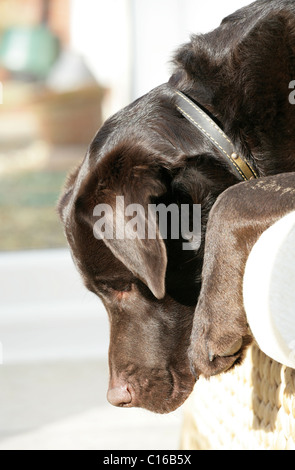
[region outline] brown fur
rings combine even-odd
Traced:
[[[229,358],[219,357],[230,350],[233,342],[242,337],[244,346],[250,342],[241,301],[241,277],[234,277],[233,262],[241,275],[247,251],[262,229],[284,211],[280,204],[273,216],[266,201],[260,208],[260,197],[266,193],[259,190],[251,200],[251,187],[258,182],[240,183],[220,154],[177,110],[175,104],[175,90],[179,89],[205,108],[230,137],[243,158],[248,159],[260,177],[295,171],[295,108],[289,102],[289,82],[295,79],[295,8],[293,0],[260,0],[225,19],[217,29],[207,34],[192,37],[191,42],[180,48],[175,57],[175,69],[169,83],[160,86],[127,107],[108,120],[96,135],[81,165],[69,179],[58,207],[74,259],[87,287],[101,297],[109,314],[111,333],[109,357],[110,369],[110,402],[123,406],[140,406],[158,412],[168,412],[179,406],[190,393],[195,381],[190,365],[196,374],[212,375],[235,363],[241,351]],[[99,202],[113,205],[117,195],[124,195],[127,204],[138,203],[146,207],[150,203],[202,204],[202,244],[196,252],[182,251],[182,240],[162,239],[159,231],[155,240],[97,240],[93,235],[93,209]],[[255,221],[258,215],[262,221],[256,233],[254,221],[243,232],[243,217]],[[205,241],[207,221],[213,204],[222,193],[210,216],[210,230]],[[201,288],[204,250],[205,254],[202,293],[195,313]],[[236,242],[227,245],[226,239]]]

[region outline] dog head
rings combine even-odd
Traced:
[[[174,104],[174,93],[169,85],[162,85],[109,119],[95,136],[81,165],[69,179],[59,203],[59,210],[74,261],[87,287],[101,298],[109,315],[110,327],[110,340],[109,357],[110,379],[108,398],[111,403],[118,406],[137,406],[161,413],[172,411],[183,403],[192,390],[195,380],[190,370],[187,354],[194,312],[200,290],[203,253],[204,229],[209,211],[218,194],[228,186],[232,178],[216,157],[216,151],[178,112]],[[149,217],[150,204],[179,207],[184,203],[191,210],[194,204],[202,204],[202,232],[198,245],[189,250],[183,248],[188,241],[183,231],[173,237],[171,226],[164,237],[154,213]]]

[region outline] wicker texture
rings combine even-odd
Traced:
[[[243,364],[232,371],[210,379],[211,380],[200,379],[197,383],[193,392],[185,404],[183,426],[181,436],[181,450],[295,450],[295,370],[283,366],[269,358],[254,345],[250,348]]]

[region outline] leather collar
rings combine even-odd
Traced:
[[[234,145],[227,135],[222,130],[204,111],[185,95],[181,92],[177,90],[176,93],[176,106],[183,116],[202,132],[226,158],[227,162],[230,164],[232,170],[239,179],[246,181],[253,178],[258,178],[257,174],[250,165],[250,164],[241,158],[236,151]]]

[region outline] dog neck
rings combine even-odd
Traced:
[[[199,130],[205,137],[209,139],[222,155],[230,166],[235,175],[242,181],[246,181],[258,177],[257,173],[253,169],[248,162],[241,158],[237,152],[232,142],[226,134],[222,130],[210,117],[206,112],[184,94],[177,90],[176,92],[177,98],[176,100],[177,108],[185,118]]]

